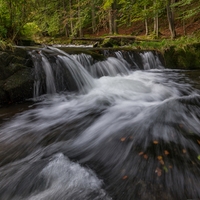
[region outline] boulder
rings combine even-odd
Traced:
[[[6,49],[4,50],[0,49],[0,105],[22,101],[33,96],[33,73],[32,62],[31,58],[26,49],[22,48],[16,48],[12,49]]]

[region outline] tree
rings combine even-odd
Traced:
[[[174,8],[172,6],[175,2],[175,0],[167,0],[166,8],[167,12],[167,16],[169,25],[169,29],[171,34],[171,38],[174,39],[176,36],[176,34],[174,22]]]
[[[0,0],[0,10],[2,14],[0,18],[1,21],[3,22],[1,26],[1,35],[4,37],[8,38],[12,41],[18,40],[20,37],[21,31],[22,31],[25,24],[32,21],[34,14],[32,11],[32,7],[34,6],[34,0],[10,0],[4,1],[6,0]]]
[[[109,27],[109,34],[114,34],[118,33],[117,26],[117,10],[118,12],[117,7],[118,3],[117,0],[106,0],[104,4],[104,9],[108,11],[108,15]]]

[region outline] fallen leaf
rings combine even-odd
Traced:
[[[162,170],[160,168],[156,168],[155,173],[158,175],[156,176],[161,176],[162,174]]]
[[[200,144],[200,140],[197,140],[198,144]]]
[[[139,155],[143,155],[144,153],[145,152],[140,152]]]
[[[125,175],[125,177],[124,175],[122,179],[124,180],[128,178],[129,177]]]
[[[165,155],[169,155],[169,153],[166,149],[164,152]]]
[[[158,161],[162,164],[160,165],[164,165],[164,161],[163,160],[160,160]]]
[[[156,140],[153,141],[154,144],[158,144],[159,142]]]
[[[146,154],[145,154],[142,156],[146,159],[148,159],[148,155]]]
[[[123,143],[126,139],[126,137],[124,137],[120,139]]]
[[[187,152],[186,149],[183,149],[182,152],[185,153]]]
[[[157,156],[157,158],[159,161],[163,159],[162,156]]]
[[[197,158],[198,158],[199,161],[200,159],[200,155],[199,154]]]
[[[171,164],[169,167],[171,170],[173,168]]]

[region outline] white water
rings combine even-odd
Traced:
[[[0,198],[7,200],[27,199],[32,200],[40,199],[63,200],[69,199],[100,200],[110,199],[123,200],[139,199],[143,200],[152,199],[200,199],[200,162],[197,158],[200,154],[199,142],[200,136],[200,93],[185,82],[185,77],[179,72],[161,69],[142,71],[127,71],[127,73],[119,73],[113,74],[113,68],[109,73],[116,76],[104,76],[93,79],[83,68],[81,64],[73,61],[69,57],[57,56],[71,71],[77,82],[84,81],[83,85],[77,83],[81,91],[77,93],[53,94],[46,95],[43,101],[36,103],[35,108],[20,114],[1,127],[0,134],[1,149],[0,153],[1,163],[6,163],[0,169]],[[106,61],[102,61],[101,65],[115,66],[116,57]],[[125,65],[122,61],[117,61],[123,69]],[[74,63],[79,68],[73,69]]]

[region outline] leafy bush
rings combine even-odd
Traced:
[[[32,39],[36,34],[40,32],[40,30],[38,26],[37,27],[36,23],[33,22],[25,24],[21,32],[21,36],[27,39]]]

